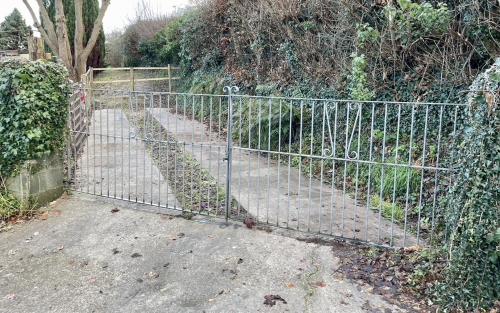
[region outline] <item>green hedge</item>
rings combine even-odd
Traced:
[[[499,112],[500,92],[500,57],[493,67],[478,77],[472,86],[472,90],[468,96],[469,102],[465,123],[460,139],[455,162],[458,172],[453,179],[454,184],[447,196],[446,218],[449,242],[448,249],[449,266],[446,271],[444,284],[439,285],[438,300],[446,311],[453,312],[484,310],[494,305],[500,295],[500,228],[499,224],[500,210],[500,116]]]
[[[66,69],[58,64],[39,61],[35,62],[17,61],[7,61],[0,63],[0,177],[7,178],[11,176],[18,166],[22,165],[25,161],[38,158],[45,154],[57,151],[63,148],[64,142],[64,134],[67,121],[68,107],[68,98],[70,91],[70,86]]]

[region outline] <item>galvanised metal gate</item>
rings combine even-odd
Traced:
[[[391,102],[265,97],[239,95],[237,87],[225,87],[225,95],[122,91],[110,89],[75,89],[74,99],[70,120],[72,139],[68,149],[68,170],[72,189],[76,191],[160,207],[180,210],[188,214],[199,214],[237,220],[246,219],[271,226],[362,241],[380,245],[403,246],[421,244],[440,231],[439,222],[442,216],[442,197],[446,192],[452,176],[451,162],[454,137],[463,108],[463,104]]]

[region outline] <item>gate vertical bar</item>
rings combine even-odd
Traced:
[[[233,146],[232,137],[233,117],[232,119],[233,111],[233,93],[238,93],[240,89],[236,86],[225,86],[224,90],[228,95],[228,114],[227,137],[227,152],[226,159],[227,163],[226,184],[226,196],[225,203],[226,201],[225,216],[226,222],[229,220],[230,209],[232,205],[231,185],[232,177],[232,160]]]

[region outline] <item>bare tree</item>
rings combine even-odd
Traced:
[[[98,16],[94,23],[91,35],[85,46],[84,39],[85,28],[83,18],[83,0],[74,0],[75,12],[74,56],[72,55],[63,3],[63,0],[54,0],[56,12],[55,17],[55,25],[51,20],[42,0],[36,0],[40,10],[41,24],[39,21],[33,9],[27,0],[23,0],[33,19],[37,28],[45,41],[54,54],[58,56],[67,68],[75,81],[79,81],[82,75],[86,70],[86,62],[98,39],[102,26],[104,16],[110,4],[110,0],[102,0]]]

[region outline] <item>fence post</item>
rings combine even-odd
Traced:
[[[233,112],[233,94],[238,93],[240,89],[236,86],[225,86],[224,90],[228,95],[228,115],[227,138],[227,154],[225,159],[227,162],[226,187],[226,197],[225,201],[226,205],[225,214],[226,222],[228,221],[230,214],[230,210],[232,206],[232,198],[231,189],[232,175],[233,145],[232,136],[233,118],[232,119]]]
[[[171,70],[171,66],[172,65],[168,64],[168,89],[170,94],[172,91],[172,84],[171,79],[172,81]]]
[[[130,85],[131,83],[130,88],[133,93],[135,90],[135,83],[134,72],[134,68],[130,68]]]

